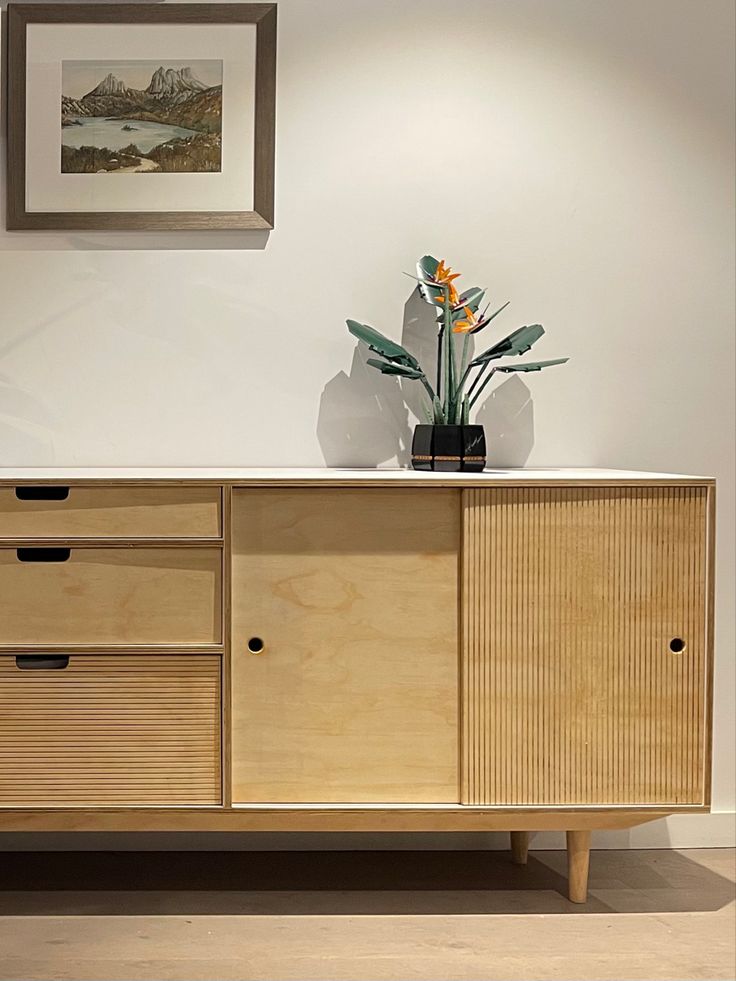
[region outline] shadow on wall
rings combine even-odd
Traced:
[[[373,355],[363,343],[358,343],[354,351],[350,374],[341,371],[326,384],[321,395],[317,426],[317,436],[326,466],[332,467],[374,467],[384,464],[409,465],[414,423],[427,421],[428,400],[423,386],[417,382],[391,378],[366,365],[366,359]],[[489,466],[520,467],[526,463],[534,445],[534,413],[530,389],[517,375],[511,375],[486,397],[474,420],[485,426]],[[416,357],[434,387],[437,367],[436,321],[432,308],[419,295],[416,289],[405,302],[401,344]]]
[[[55,455],[52,429],[51,425],[52,415],[42,403],[33,396],[11,382],[7,376],[0,374],[0,466],[8,466],[20,459],[31,466],[44,464],[54,459]]]
[[[477,413],[475,421],[485,427],[488,466],[493,467],[520,467],[526,464],[534,445],[534,408],[530,390],[518,376],[512,374],[489,394]]]
[[[341,371],[326,384],[321,395],[317,427],[317,436],[326,465],[330,467],[371,467],[393,462],[403,465],[407,463],[411,437],[409,416],[397,381],[381,374],[366,364],[366,358],[372,355],[365,344],[358,343],[354,351],[350,374]]]

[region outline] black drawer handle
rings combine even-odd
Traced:
[[[71,549],[60,547],[24,547],[16,549],[16,555],[19,562],[58,563],[68,561],[71,555]]]
[[[57,501],[66,500],[69,495],[69,487],[59,486],[22,486],[15,489],[16,499],[24,501],[37,501],[41,500],[52,501]]]
[[[21,670],[62,670],[67,668],[69,663],[69,656],[63,655],[43,655],[19,655],[15,657],[16,667]]]

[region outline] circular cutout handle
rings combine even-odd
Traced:
[[[250,654],[262,654],[265,649],[265,643],[261,637],[254,636],[249,639],[247,643],[247,648]]]
[[[686,641],[679,637],[675,637],[670,640],[669,645],[669,649],[672,653],[676,654],[683,653],[686,649],[687,646]]]

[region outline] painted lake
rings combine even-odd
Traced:
[[[172,139],[179,139],[196,135],[196,131],[162,123],[137,120],[111,119],[103,117],[68,117],[78,124],[61,127],[61,144],[75,148],[85,146],[108,149],[114,152],[134,143],[142,153],[148,153],[155,147]]]

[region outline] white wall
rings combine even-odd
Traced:
[[[412,284],[402,275],[425,250],[445,257],[499,301],[513,300],[500,327],[542,321],[549,332],[537,349],[542,356],[571,355],[568,366],[507,383],[484,412],[493,463],[630,467],[716,475],[719,481],[718,609],[714,807],[734,811],[734,590],[733,3],[729,0],[337,0],[280,0],[276,228],[272,234],[205,235],[0,233],[0,464],[385,464],[404,460],[411,427],[393,384],[365,370],[343,325],[347,315],[364,320],[395,336],[412,335],[426,310],[409,299]]]

